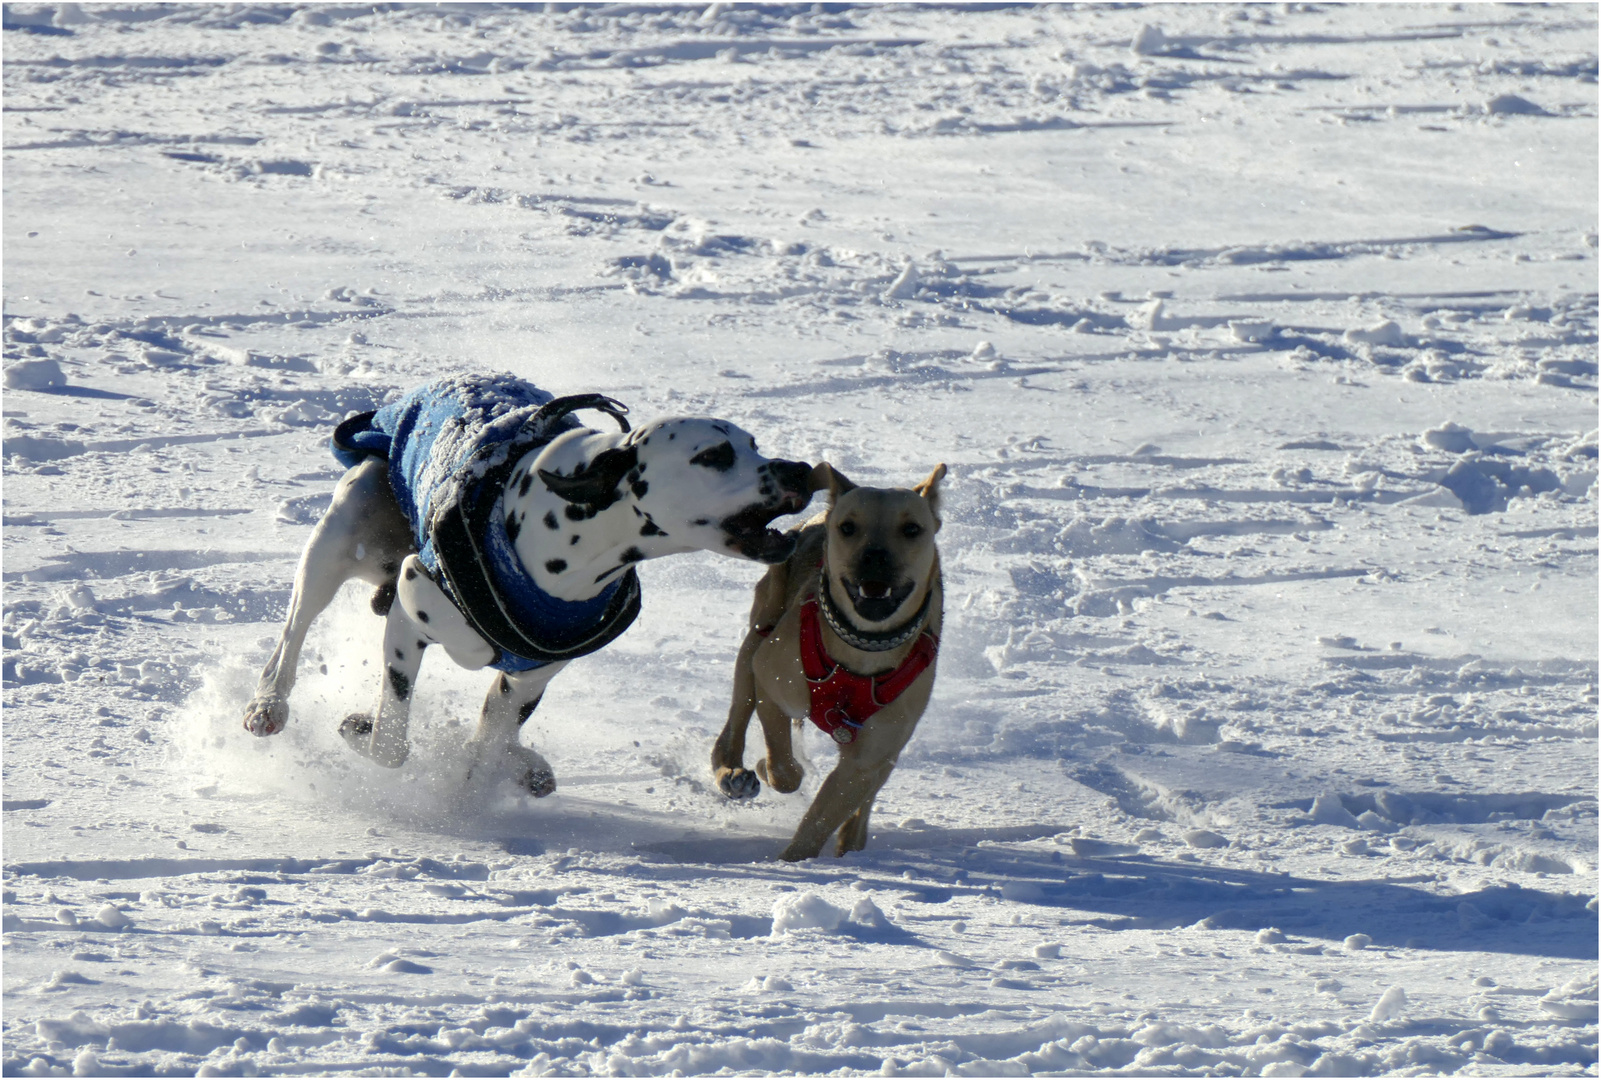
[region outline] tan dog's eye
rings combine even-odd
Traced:
[[[914,522],[909,522],[902,527],[901,532],[903,536],[909,539],[916,538],[924,531],[922,526]]]
[[[855,523],[847,520],[838,526],[838,530],[841,535],[847,537],[853,536],[857,530]]]

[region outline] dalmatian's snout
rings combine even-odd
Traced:
[[[802,462],[774,459],[769,462],[769,470],[779,489],[781,502],[785,513],[798,512],[809,502],[812,492],[812,480],[813,466]]]

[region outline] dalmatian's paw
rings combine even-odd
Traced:
[[[522,746],[512,746],[507,749],[514,783],[520,788],[527,791],[535,798],[543,798],[553,793],[557,786],[553,768],[543,756],[530,748]]]
[[[286,727],[289,713],[287,701],[279,697],[255,697],[246,707],[244,718],[244,729],[259,737],[269,736],[279,733]]]
[[[377,764],[387,768],[399,768],[409,758],[409,746],[404,740],[373,738],[374,722],[370,716],[363,714],[350,714],[340,725],[339,734],[353,750]]]
[[[370,741],[373,725],[372,717],[362,714],[350,714],[340,724],[338,733],[351,748],[357,752],[366,755]]]
[[[761,791],[761,783],[757,775],[750,770],[741,768],[728,770],[718,777],[718,789],[730,800],[740,801],[754,799]]]
[[[496,748],[473,739],[468,745],[470,765],[465,779],[476,784],[492,784],[506,779],[535,798],[546,797],[555,791],[557,785],[553,768],[543,756],[530,748],[517,745]]]
[[[553,793],[557,786],[555,775],[549,769],[531,771],[523,775],[518,784],[525,789],[535,798],[543,798]]]

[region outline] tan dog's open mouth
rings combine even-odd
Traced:
[[[901,607],[916,588],[915,582],[907,582],[899,586],[892,586],[889,582],[880,580],[865,580],[857,582],[842,576],[840,582],[847,594],[856,613],[866,620],[872,622],[882,622],[892,617]]]

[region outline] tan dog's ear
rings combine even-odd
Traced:
[[[939,493],[938,486],[940,482],[947,474],[947,467],[944,463],[940,463],[934,468],[926,479],[912,489],[927,500],[935,516],[936,522],[939,523]]]
[[[831,501],[837,500],[840,496],[854,489],[857,485],[824,461],[814,466],[811,474],[810,489],[813,493],[824,490],[829,492]]]

